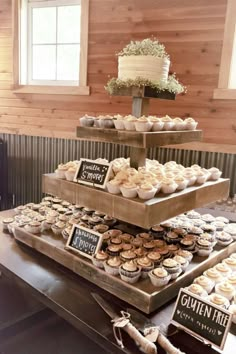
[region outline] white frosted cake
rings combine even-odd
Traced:
[[[158,81],[167,82],[169,71],[170,61],[166,58],[161,58],[149,55],[132,55],[128,56],[118,56],[118,78],[122,80],[131,79],[135,80],[138,77],[154,81]]]

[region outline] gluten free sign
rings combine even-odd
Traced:
[[[75,176],[74,181],[83,184],[91,185],[97,187],[101,188],[105,188],[105,186],[110,174],[111,166],[109,163],[102,163],[91,160],[83,159],[81,159],[77,170]]]
[[[186,331],[222,349],[223,349],[227,334],[230,328],[231,320],[232,315],[226,310],[203,299],[191,293],[184,289],[181,289],[178,296],[172,318],[172,323]]]

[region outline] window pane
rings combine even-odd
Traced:
[[[33,46],[32,67],[32,79],[35,80],[55,80],[56,78],[56,46],[54,45],[35,45]]]
[[[78,45],[58,45],[57,52],[57,80],[74,80],[78,81],[79,79],[79,66],[80,46]]]
[[[235,29],[234,43],[233,47],[232,58],[231,71],[230,75],[229,88],[234,89],[236,89],[236,31]]]
[[[58,7],[58,37],[57,42],[60,43],[80,43],[80,18],[81,6],[77,5],[73,5],[75,6],[62,6]]]
[[[46,8],[33,8],[32,20],[33,28],[33,44],[38,44],[55,43],[56,41],[56,7],[48,7]]]

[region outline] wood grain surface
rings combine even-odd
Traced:
[[[130,40],[140,40],[154,35],[164,44],[171,58],[171,72],[176,72],[177,76],[187,88],[187,93],[176,97],[176,101],[156,100],[150,100],[150,113],[162,116],[167,114],[173,117],[177,116],[184,117],[191,116],[199,121],[199,128],[204,131],[204,141],[216,144],[235,144],[236,138],[236,118],[235,114],[236,100],[213,100],[213,91],[217,86],[218,82],[227,0],[200,0],[196,2],[183,0],[149,0],[145,1],[91,0],[89,18],[88,73],[88,84],[91,90],[91,96],[81,96],[15,93],[12,91],[13,71],[12,41],[13,37],[11,4],[11,0],[1,0],[0,25],[0,132],[41,136],[75,138],[78,119],[86,113],[93,115],[106,114],[130,114],[132,107],[131,98],[121,96],[111,97],[105,92],[104,87],[110,77],[117,77],[117,58],[115,54],[121,50]]]

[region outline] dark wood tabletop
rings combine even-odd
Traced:
[[[109,317],[96,302],[90,293],[94,292],[99,293],[111,303],[117,307],[117,312],[121,309],[126,309],[127,304],[119,300],[112,295],[106,292],[43,255],[20,243],[15,241],[14,237],[3,231],[0,225],[0,235],[1,239],[0,248],[0,269],[7,277],[15,281],[29,293],[29,297],[34,296],[44,304],[70,323],[109,353],[124,353],[129,354],[134,353],[141,353],[133,341],[124,333],[123,337],[125,348],[121,349],[116,343],[113,333],[111,321]],[[183,351],[188,354],[213,354],[219,352],[182,331],[177,330],[173,325],[169,325],[175,302],[173,301],[148,316],[152,321],[158,325],[162,324],[166,326],[169,334],[176,333],[169,337],[172,343]],[[236,335],[235,325],[228,335],[223,353],[226,354],[231,354],[235,353]],[[0,220],[10,215],[12,211],[5,211],[0,213]],[[162,354],[164,351],[158,347],[158,353]]]

